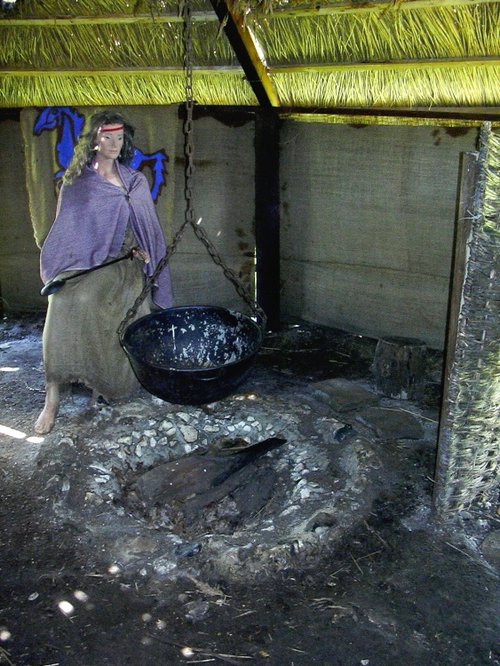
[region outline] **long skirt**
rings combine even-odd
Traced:
[[[66,282],[61,290],[48,297],[48,307],[43,336],[43,353],[46,381],[60,384],[81,383],[107,399],[115,399],[129,396],[140,387],[127,357],[120,344],[117,329],[143,288],[144,282],[142,261],[135,259],[120,262]],[[150,312],[150,303],[145,298],[131,322]],[[65,277],[72,273],[64,273],[57,277]]]

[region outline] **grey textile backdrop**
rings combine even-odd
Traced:
[[[428,127],[336,126],[285,122],[281,140],[282,221],[281,228],[282,311],[291,315],[373,337],[393,335],[418,338],[433,347],[442,348],[444,341],[461,153],[476,149],[477,129],[455,130]]]

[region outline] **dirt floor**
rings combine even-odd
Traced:
[[[0,663],[21,666],[115,666],[152,664],[259,664],[276,666],[500,665],[499,552],[499,517],[491,503],[472,507],[450,526],[437,522],[431,506],[440,388],[440,354],[428,353],[425,395],[417,402],[388,399],[375,390],[371,368],[376,342],[296,321],[267,336],[252,373],[234,395],[208,406],[171,405],[141,390],[128,401],[90,406],[88,392],[78,385],[66,393],[53,431],[42,439],[32,429],[44,400],[41,349],[42,315],[4,316],[0,328]],[[232,458],[220,457],[221,448],[243,445],[253,451],[231,452]],[[224,479],[205,479],[219,465],[226,470]]]

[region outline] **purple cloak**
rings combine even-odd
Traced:
[[[70,185],[63,185],[60,194],[56,218],[43,244],[40,257],[41,279],[46,283],[64,271],[83,270],[102,264],[108,259],[117,257],[122,247],[127,226],[131,226],[139,247],[147,251],[151,261],[143,266],[145,274],[149,278],[166,252],[166,246],[146,177],[142,173],[116,162],[117,170],[127,192],[109,182],[89,166],[85,167],[80,176]],[[166,308],[172,306],[172,294],[168,264],[162,271],[152,289],[152,298],[159,307]]]

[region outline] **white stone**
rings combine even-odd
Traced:
[[[207,424],[207,425],[204,426],[203,429],[205,432],[219,432],[220,428],[221,427],[217,426]]]
[[[160,558],[155,560],[153,564],[153,568],[156,573],[160,575],[166,575],[172,571],[176,568],[175,562],[168,560],[164,558]]]
[[[181,425],[179,428],[183,436],[184,440],[188,443],[192,443],[198,440],[198,431],[194,427],[187,425]]]

